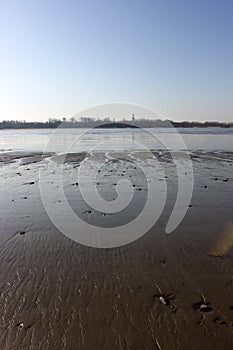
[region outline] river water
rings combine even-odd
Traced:
[[[40,129],[0,130],[0,150],[34,150],[41,151],[46,149],[46,151],[59,152],[69,151],[70,152],[76,152],[96,150],[117,150],[140,149],[145,147],[151,149],[162,149],[166,148],[171,149],[208,150],[222,150],[233,151],[233,128],[181,128],[177,129],[163,128],[154,128],[150,129],[58,129]]]

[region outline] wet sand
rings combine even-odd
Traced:
[[[194,191],[190,207],[182,223],[172,234],[164,234],[165,227],[177,194],[175,170],[168,152],[155,150],[155,154],[163,165],[168,184],[168,196],[165,208],[158,222],[147,234],[133,243],[122,247],[110,249],[96,249],[84,246],[70,240],[57,230],[48,217],[41,200],[39,185],[39,170],[47,171],[47,181],[52,191],[56,194],[56,163],[59,157],[50,154],[28,153],[2,152],[0,160],[1,183],[0,212],[1,235],[0,240],[0,350],[7,350],[53,350],[130,349],[134,350],[153,349],[177,350],[200,349],[233,349],[233,249],[232,228],[233,152],[192,152],[194,172]],[[116,162],[110,162],[107,169],[99,174],[99,187],[106,199],[114,199],[114,185],[119,177],[130,175],[135,179],[135,188],[139,190],[135,206],[123,217],[122,221],[134,215],[145,195],[145,183],[130,168],[124,169]],[[84,205],[80,205],[76,171],[85,154],[68,157],[65,166],[66,174],[64,186],[66,195],[74,209],[82,213],[83,217],[91,222],[100,221],[107,226],[112,219],[107,216],[99,218]],[[93,162],[102,161],[106,154],[100,153],[95,155]],[[134,152],[133,156],[145,162],[145,154]],[[54,171],[48,170],[48,157],[54,164]],[[61,198],[57,198],[55,205],[59,206]]]

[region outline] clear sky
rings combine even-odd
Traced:
[[[157,110],[165,116],[174,120],[210,120],[233,121],[233,0],[81,0],[0,0],[0,120],[7,119],[46,120],[50,117],[70,117],[82,109],[98,104],[113,102],[126,102],[140,104]]]

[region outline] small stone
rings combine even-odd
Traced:
[[[219,323],[222,325],[227,325],[227,322],[223,320],[222,319]]]
[[[202,304],[199,309],[199,311],[204,312],[208,312],[212,311],[212,308],[209,306],[205,304]]]
[[[15,326],[22,328],[24,328],[24,324],[23,323],[19,323]]]
[[[162,296],[160,296],[159,299],[160,300],[162,304],[166,305],[170,305],[170,301],[164,297]]]
[[[222,320],[218,317],[214,319],[214,323],[217,323],[221,325],[228,326],[228,323],[226,321]]]

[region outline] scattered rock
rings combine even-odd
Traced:
[[[219,325],[228,326],[228,323],[224,320],[222,320],[218,317],[214,319],[214,323],[218,323]]]
[[[24,328],[24,324],[23,323],[19,323],[15,325],[20,328]]]
[[[209,303],[203,303],[203,301],[199,301],[199,302],[193,304],[193,309],[196,311],[205,312],[207,313],[213,310]]]
[[[162,304],[166,305],[170,305],[170,301],[166,298],[162,296],[159,297],[159,298]]]
[[[200,307],[199,311],[204,312],[209,312],[213,310],[210,306],[206,304],[202,304]]]
[[[27,330],[33,326],[31,325],[25,326],[24,323],[20,323],[16,324],[16,327],[20,327],[19,328]]]
[[[172,294],[168,294],[164,293],[165,294],[156,294],[155,293],[154,298],[158,298],[162,304],[167,306],[171,306],[171,301],[174,296]],[[173,309],[173,306],[172,307]],[[175,306],[174,307],[175,309]]]
[[[83,213],[86,213],[91,214],[91,210],[87,210]]]
[[[223,320],[219,322],[221,323],[219,324],[224,325],[228,325],[226,321]]]
[[[20,236],[21,235],[25,235],[27,233],[24,231],[19,231]]]

